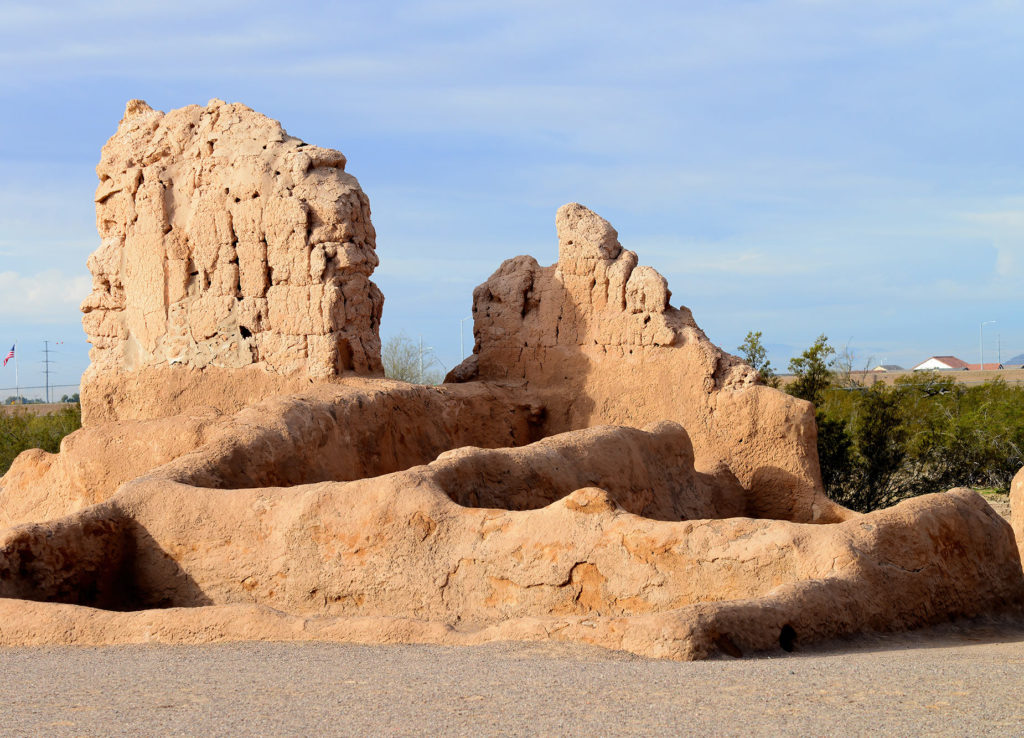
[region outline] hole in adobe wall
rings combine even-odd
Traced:
[[[242,338],[249,338],[252,336],[252,332],[248,328],[244,326],[240,326],[239,328]]]
[[[797,633],[793,627],[789,624],[785,624],[780,631],[779,642],[781,648],[788,652],[794,651],[797,638]]]
[[[354,370],[354,360],[351,345],[347,339],[342,338],[337,341],[337,369],[341,372],[350,371]]]

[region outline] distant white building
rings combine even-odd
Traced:
[[[954,356],[944,355],[946,356],[933,356],[913,367],[912,371],[933,370],[938,370],[942,371],[951,370],[964,371],[969,369],[968,363]]]

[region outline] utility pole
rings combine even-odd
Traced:
[[[49,358],[50,350],[48,345],[50,341],[44,340],[44,359],[42,363],[44,364],[45,386],[45,400],[48,405],[50,402],[50,393],[49,386],[50,366],[53,362]]]
[[[460,320],[460,361],[465,358],[466,355],[464,349],[463,328],[466,320],[472,319],[472,316],[468,316]]]
[[[423,384],[424,372],[424,353],[428,351],[434,351],[433,347],[425,346],[424,347],[422,333],[419,338],[419,370],[418,383]],[[436,357],[431,359],[430,363],[436,362]]]
[[[982,322],[980,326],[980,340],[979,344],[980,358],[980,365],[979,370],[984,370],[984,366],[983,353],[984,349],[983,344],[983,330],[985,325],[990,324],[994,324],[997,322],[994,320]]]

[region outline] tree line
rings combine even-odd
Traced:
[[[893,385],[856,379],[850,370],[849,354],[838,356],[825,335],[820,335],[808,349],[788,363],[793,380],[781,388],[789,394],[813,402],[818,429],[817,447],[825,494],[846,507],[865,512],[891,505],[908,497],[963,486],[1006,492],[1016,472],[1024,465],[1024,387],[1008,385],[999,379],[970,387],[936,371],[914,372],[897,379]],[[779,387],[781,382],[766,357],[759,332],[749,332],[738,351],[769,385]]]

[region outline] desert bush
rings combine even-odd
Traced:
[[[823,335],[804,353],[789,363],[795,378],[785,391],[814,403],[818,432],[817,450],[825,493],[840,504],[864,512],[888,506],[905,498],[961,486],[1007,491],[1015,473],[1024,465],[1024,388],[997,380],[970,387],[958,383],[950,376],[934,372],[921,372],[902,377],[891,387],[880,382],[869,386],[837,381],[831,359],[833,352]]]
[[[56,453],[64,436],[81,427],[81,413],[79,405],[74,405],[46,415],[37,415],[18,410],[11,412],[0,413],[0,475],[5,474],[18,454],[30,448],[40,448],[51,453]]]
[[[816,413],[819,427],[818,448],[825,493],[842,504],[862,512],[885,507],[907,497],[963,486],[1007,491],[1014,475],[1024,464],[1024,387],[1010,386],[999,380],[969,387],[956,383],[953,379],[928,372],[901,378],[893,387],[880,383],[857,390],[830,388],[824,392]]]

